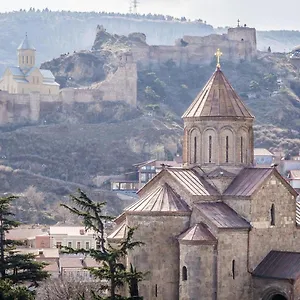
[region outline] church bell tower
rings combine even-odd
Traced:
[[[27,34],[26,32],[26,35],[24,39],[17,49],[18,53],[18,64],[21,69],[26,72],[26,71],[35,66],[35,54],[36,50],[29,41]]]
[[[205,169],[211,170],[217,167],[221,167],[229,170],[238,169],[253,165],[254,156],[253,127],[254,116],[249,111],[232,87],[221,70],[220,62],[221,52],[219,48],[216,54],[218,61],[216,70],[202,90],[195,99],[182,117],[184,121],[184,132],[183,161],[185,166],[190,167],[199,166]]]

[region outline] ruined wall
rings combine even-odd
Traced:
[[[256,31],[254,28],[242,27],[228,29],[228,34],[219,35],[215,34],[203,37],[197,36],[185,36],[181,39],[177,40],[174,46],[153,46],[141,45],[132,47],[132,54],[134,62],[136,62],[140,70],[149,69],[155,69],[160,67],[171,59],[179,67],[183,68],[189,64],[210,64],[214,59],[214,55],[217,49],[220,48],[223,54],[222,59],[226,61],[238,62],[242,60],[250,61],[255,57],[257,52],[256,35]]]
[[[10,94],[5,91],[0,91],[0,125],[4,125],[10,123],[27,122],[25,121],[35,122],[39,121],[41,116],[61,108],[71,107],[76,103],[93,104],[102,101],[123,101],[135,107],[137,102],[137,73],[136,64],[132,62],[128,63],[124,62],[117,70],[117,71],[104,81],[97,86],[81,89],[68,88],[60,90],[59,95],[46,95],[34,92],[29,94]]]

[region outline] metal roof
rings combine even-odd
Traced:
[[[20,67],[14,66],[9,66],[8,68],[11,72],[13,75],[13,76],[17,76],[24,77],[24,73],[22,71]]]
[[[211,243],[215,243],[216,239],[213,235],[208,229],[206,225],[202,223],[199,223],[190,228],[185,232],[179,236],[179,240],[184,243],[204,243],[202,244]]]
[[[252,274],[254,276],[266,278],[280,279],[284,279],[297,280],[300,275],[300,253],[296,252],[275,251],[271,251],[263,260],[257,267]]]
[[[39,69],[39,70],[44,78],[45,79],[49,79],[47,80],[51,79],[54,80],[55,78],[53,74],[50,70],[43,69]]]
[[[160,185],[151,191],[150,193],[143,196],[140,200],[126,208],[125,209],[126,212],[130,211],[141,212],[191,212],[188,206],[173,190],[168,184],[164,183],[163,185]]]
[[[218,195],[219,195],[218,191],[211,186],[207,181],[196,172],[197,171],[192,169],[174,168],[167,168],[166,171],[172,176],[187,190],[193,195],[207,196]]]
[[[18,48],[18,50],[36,50],[30,42],[28,38],[27,33],[24,39],[21,43]]]
[[[240,216],[232,209],[229,206],[222,202],[205,202],[201,203],[195,204],[195,207],[203,214],[217,227],[223,229],[247,229],[251,227],[249,223],[244,219]]]
[[[239,196],[246,197],[251,196],[254,192],[263,182],[269,175],[273,173],[274,169],[275,168],[244,168],[237,176],[229,186],[225,192],[224,191],[224,195],[231,196]]]
[[[234,177],[237,175],[235,174],[230,172],[222,168],[219,167],[215,169],[206,175],[210,178],[223,177]]]
[[[209,80],[205,86],[195,99],[187,110],[182,117],[184,118],[207,117],[230,117],[249,118],[253,119],[253,116],[246,107],[232,87],[224,75],[220,68],[217,69]]]
[[[263,156],[273,156],[275,155],[268,150],[264,148],[254,148],[254,156],[258,156],[256,155]]]
[[[127,227],[125,222],[124,222],[114,230],[107,238],[108,239],[115,239],[120,240],[125,238],[126,236],[127,231]]]

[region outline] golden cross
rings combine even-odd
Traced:
[[[218,47],[216,54],[215,52],[215,56],[217,57],[217,68],[220,68],[221,67],[220,63],[220,59],[223,54]]]

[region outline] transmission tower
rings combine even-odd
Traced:
[[[133,12],[135,14],[137,14],[137,10],[139,2],[136,0],[132,0]]]

